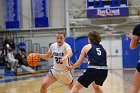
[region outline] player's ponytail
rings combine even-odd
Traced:
[[[95,31],[91,31],[93,32],[89,32],[88,37],[91,43],[92,44],[93,43],[97,43],[98,45],[101,41],[101,37],[99,33]]]

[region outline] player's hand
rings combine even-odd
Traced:
[[[36,53],[39,58],[40,58],[40,57],[39,53]]]
[[[65,62],[68,58],[65,56],[61,58],[60,61],[61,62]]]
[[[73,70],[72,66],[65,66],[67,67],[67,71],[69,71]]]

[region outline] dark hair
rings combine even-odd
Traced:
[[[138,24],[134,27],[133,32],[133,33],[138,34],[136,35],[140,36],[139,32],[140,30],[140,24]]]
[[[57,35],[63,34],[64,36],[65,38],[66,36],[65,32],[58,32]]]
[[[101,41],[101,37],[99,33],[95,31],[91,31],[93,32],[89,32],[88,37],[91,43],[95,43],[99,44]]]
[[[26,52],[27,51],[23,48],[18,49],[22,52]]]

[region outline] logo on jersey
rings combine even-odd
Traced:
[[[64,53],[61,53],[53,52],[53,55],[56,56],[64,56]]]

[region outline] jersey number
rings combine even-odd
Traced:
[[[100,56],[101,55],[101,51],[100,48],[96,48],[97,54],[98,55]]]
[[[62,62],[60,62],[61,57],[55,57],[55,60],[57,64],[62,64]]]

